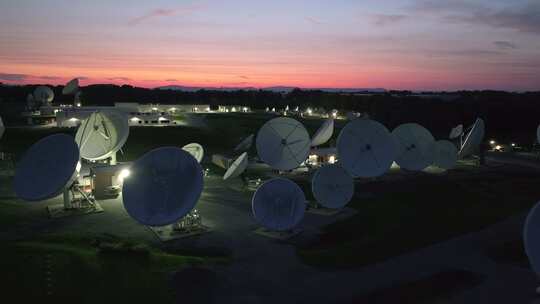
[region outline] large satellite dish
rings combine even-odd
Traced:
[[[69,95],[74,94],[78,91],[79,87],[79,82],[78,78],[75,78],[68,82],[63,89],[62,92],[63,95]]]
[[[324,121],[324,122],[314,135],[312,140],[311,142],[311,146],[313,147],[321,145],[325,143],[332,137],[334,129],[334,119],[330,118]]]
[[[235,152],[244,151],[249,150],[251,148],[253,141],[253,139],[254,135],[252,134],[242,140],[234,149]]]
[[[75,139],[80,148],[81,157],[91,161],[102,160],[113,156],[125,143],[129,135],[129,127],[127,118],[121,113],[114,111],[109,111],[105,112],[95,112],[82,122],[77,131]]]
[[[64,134],[55,134],[42,139],[30,147],[19,162],[14,179],[14,190],[19,198],[29,201],[36,201],[49,199],[58,195],[76,179],[79,160],[79,149],[72,137]]]
[[[227,179],[236,177],[243,173],[246,169],[248,164],[248,157],[247,152],[244,152],[235,160],[227,170],[223,177],[223,180],[227,180]]]
[[[452,142],[445,140],[440,140],[435,142],[435,151],[433,165],[434,165],[440,168],[448,170],[454,168],[456,164],[457,160],[457,156],[458,152],[456,146]]]
[[[420,171],[433,164],[435,153],[434,138],[430,132],[419,124],[413,123],[408,123],[397,126],[392,132],[399,146],[399,153],[396,162],[401,168],[414,171]]]
[[[464,125],[460,124],[459,125],[451,129],[451,131],[449,135],[449,139],[454,139],[460,137],[463,133],[463,126]]]
[[[310,141],[308,132],[301,123],[293,119],[285,117],[279,117],[269,121],[262,126],[258,133],[256,141],[256,147],[260,159],[275,169],[280,170],[290,170],[296,168],[307,159],[310,149]]]
[[[540,201],[532,208],[527,217],[525,222],[523,234],[524,244],[526,254],[533,269],[537,274],[540,274],[540,241],[539,243],[540,235]]]
[[[203,174],[201,166],[191,154],[177,147],[162,147],[150,151],[134,162],[130,169],[131,173],[129,177],[124,180],[123,189],[123,205],[130,216],[142,224],[150,226],[163,226],[175,223],[191,211],[195,206],[201,194],[203,187]]]
[[[357,119],[351,121],[343,128],[338,137],[337,142],[337,148],[339,161],[343,168],[348,171],[351,176],[356,177],[375,177],[384,174],[391,166],[397,155],[398,149],[397,144],[394,138],[385,126],[375,121],[367,119]]]
[[[1,116],[0,119],[0,139],[2,138],[5,131],[5,127],[3,123]]]
[[[467,135],[461,148],[459,152],[459,157],[463,158],[472,154],[476,151],[482,142],[485,134],[485,126],[484,122],[481,118],[477,118],[470,131]]]
[[[182,147],[182,149],[192,155],[197,161],[199,164],[202,160],[204,155],[204,151],[203,146],[197,143],[190,143]]]
[[[315,198],[319,204],[327,208],[338,209],[343,207],[352,199],[354,192],[354,182],[351,176],[347,172],[347,171],[337,164],[323,166],[317,170],[312,181],[312,191]]]
[[[43,103],[51,103],[54,98],[54,93],[51,88],[50,88],[46,86],[39,86],[34,90],[33,95],[35,100],[40,102]]]
[[[258,223],[269,230],[280,231],[288,230],[293,228],[303,219],[306,203],[304,194],[298,185],[288,179],[280,178],[275,178],[266,182],[258,188],[253,197],[252,204],[252,209],[254,216]]]

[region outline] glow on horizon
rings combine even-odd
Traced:
[[[261,3],[250,1],[131,1],[129,6],[107,1],[74,1],[50,0],[46,9],[39,0],[28,0],[15,3],[0,2],[0,17],[4,21],[0,31],[0,82],[11,84],[62,84],[75,77],[81,77],[81,85],[101,83],[127,84],[149,88],[167,85],[233,87],[297,86],[306,88],[325,87],[348,87],[429,90],[490,89],[517,90],[540,90],[540,23],[534,16],[540,13],[540,4],[531,0],[506,1],[502,0],[487,0],[446,2],[425,0],[383,1],[310,1],[304,0]]]

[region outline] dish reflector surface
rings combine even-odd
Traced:
[[[241,151],[245,151],[251,148],[253,141],[253,139],[254,135],[252,134],[242,140],[234,149],[235,152]]]
[[[456,164],[457,160],[457,156],[458,152],[456,146],[452,142],[445,140],[440,140],[435,142],[435,155],[433,164],[438,167],[444,169],[448,170],[454,168]]]
[[[312,140],[311,142],[311,146],[313,147],[321,145],[325,143],[332,137],[334,129],[334,119],[330,118],[324,121],[324,122],[314,135]]]
[[[290,170],[296,168],[307,159],[310,149],[310,141],[308,132],[301,123],[293,119],[285,117],[279,117],[269,121],[262,126],[257,135],[256,144],[257,151],[260,159],[275,169],[280,170]]]
[[[524,244],[526,254],[533,269],[536,273],[540,275],[540,244],[539,240],[540,238],[540,201],[532,208],[527,217],[525,222],[523,234]]]
[[[337,150],[340,164],[353,177],[375,177],[384,174],[391,166],[397,155],[398,149],[396,141],[386,127],[378,122],[366,119],[356,119],[351,121],[343,128],[338,137],[337,142]]]
[[[227,180],[229,178],[233,178],[238,176],[244,172],[247,167],[248,163],[248,161],[247,152],[244,152],[235,160],[227,170],[223,177],[223,180]]]
[[[33,94],[35,100],[42,102],[51,103],[54,98],[54,93],[51,88],[50,88],[46,86],[40,86],[35,89]]]
[[[537,128],[536,134],[537,136],[537,142],[540,143],[540,124]]]
[[[306,204],[304,194],[298,185],[288,179],[280,178],[275,178],[266,182],[258,188],[253,197],[252,204],[252,210],[255,218],[260,225],[270,230],[282,231],[291,229],[297,225],[303,218]]]
[[[62,94],[67,95],[73,94],[77,92],[79,87],[79,82],[78,78],[75,78],[67,83],[63,89],[62,92]]]
[[[452,129],[449,135],[449,139],[454,139],[462,135],[463,131],[463,126],[464,125],[460,124],[459,125],[453,128]]]
[[[19,162],[14,179],[14,190],[19,198],[30,201],[36,201],[48,199],[58,195],[68,186],[73,182],[77,175],[77,166],[79,162],[79,150],[77,145],[72,137],[64,134],[55,134],[42,139],[30,147]]]
[[[329,208],[338,209],[344,207],[351,199],[354,193],[354,182],[351,176],[339,165],[333,164],[324,166],[317,170],[312,181],[312,191],[318,203],[325,207]]]
[[[203,174],[201,166],[191,154],[177,147],[160,147],[147,153],[133,163],[130,169],[131,173],[129,177],[124,180],[123,189],[123,205],[130,216],[142,224],[152,226],[162,226],[174,223],[182,218],[194,208],[201,194],[203,187]]]
[[[5,131],[5,127],[3,123],[1,116],[0,119],[0,139],[2,138]]]
[[[477,119],[472,127],[470,132],[468,133],[460,150],[459,156],[463,158],[472,154],[476,151],[483,140],[485,132],[485,126],[484,122],[481,118],[477,118]]]
[[[186,145],[181,149],[192,155],[197,161],[199,164],[202,160],[204,155],[204,149],[201,144],[195,143],[191,143]]]
[[[399,146],[399,153],[396,162],[400,167],[408,170],[419,171],[424,169],[433,163],[435,155],[435,142],[434,138],[430,132],[419,124],[413,123],[408,123],[397,126],[392,132]]]

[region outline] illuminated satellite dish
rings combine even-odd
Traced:
[[[540,201],[532,208],[527,217],[525,222],[523,234],[524,244],[525,251],[531,265],[536,274],[540,274],[540,241],[539,243],[540,235]]]
[[[306,205],[305,197],[300,187],[290,180],[282,178],[275,178],[266,182],[258,188],[253,197],[252,204],[252,210],[255,218],[258,223],[269,230],[280,231],[288,230],[293,228],[303,219]]]
[[[38,101],[42,103],[51,103],[54,98],[54,93],[51,88],[50,88],[46,86],[39,86],[33,91],[34,100]]]
[[[0,119],[0,139],[2,138],[5,131],[5,127],[3,123],[1,116]]]
[[[257,135],[256,144],[257,151],[260,159],[275,169],[280,170],[290,170],[296,168],[307,159],[310,149],[310,141],[308,132],[301,123],[291,118],[283,117],[279,117],[269,121],[262,126]]]
[[[102,160],[111,157],[124,145],[129,135],[129,127],[127,118],[121,113],[114,111],[109,111],[105,112],[95,112],[82,122],[77,131],[75,139],[80,148],[81,157],[91,161]]]
[[[325,121],[317,131],[313,137],[312,141],[311,142],[311,146],[313,147],[321,145],[325,143],[332,137],[334,129],[334,119],[330,118],[326,120]]]
[[[122,197],[124,206],[129,215],[137,221],[147,226],[163,226],[175,223],[191,211],[195,206],[201,194],[203,187],[203,174],[201,166],[191,154],[177,147],[160,147],[145,154],[133,163],[130,169],[131,173],[129,177],[124,180]]]
[[[182,149],[192,155],[197,161],[199,164],[202,160],[204,155],[204,150],[202,146],[200,144],[196,143],[191,143],[182,147]]]
[[[398,147],[394,138],[385,126],[375,121],[367,119],[355,119],[346,124],[340,133],[337,140],[337,150],[340,164],[352,177],[374,177],[382,175],[390,168],[398,153]]]
[[[36,201],[45,200],[57,196],[67,187],[71,185],[77,176],[80,163],[79,150],[77,145],[71,136],[63,134],[55,134],[42,139],[30,147],[19,162],[14,179],[14,190],[18,197],[24,200],[31,201]]]
[[[333,164],[331,165],[326,165],[317,170],[312,181],[312,191],[315,198],[319,204],[327,208],[338,209],[343,207],[352,199],[354,192],[354,182],[351,176],[339,165]]]
[[[467,135],[461,148],[459,152],[459,158],[463,158],[472,154],[476,151],[482,142],[485,134],[485,126],[484,122],[481,118],[477,118],[470,131]]]
[[[252,134],[242,140],[234,149],[235,152],[244,151],[248,150],[251,148],[253,141],[253,139],[254,135]]]
[[[435,151],[433,165],[434,165],[440,168],[448,170],[454,168],[456,164],[457,160],[458,152],[456,146],[452,142],[445,140],[440,140],[435,142]]]
[[[248,164],[248,161],[247,152],[244,152],[235,160],[227,170],[223,177],[223,180],[227,180],[227,179],[236,177],[243,173],[246,169]]]
[[[392,134],[395,138],[399,147],[398,157],[396,159],[396,163],[402,168],[414,171],[420,171],[433,164],[435,153],[435,141],[431,133],[426,129],[420,125],[415,123],[408,123],[397,126],[392,132]]]
[[[460,124],[459,125],[453,128],[452,129],[449,135],[449,139],[453,139],[457,138],[463,134],[463,126],[464,125]]]
[[[75,78],[68,82],[63,89],[62,92],[63,95],[71,95],[77,93],[77,92],[79,88],[79,82],[78,78]]]

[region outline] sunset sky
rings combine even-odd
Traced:
[[[62,84],[74,77],[81,77],[82,85],[97,83],[129,84],[147,87],[168,85],[205,86],[250,86],[349,87],[427,90],[446,90],[469,89],[540,90],[540,0],[475,0],[430,1],[420,0],[387,1],[375,0],[299,1],[174,1],[96,0],[92,1],[62,0],[0,1],[0,82],[12,84],[41,83]]]

